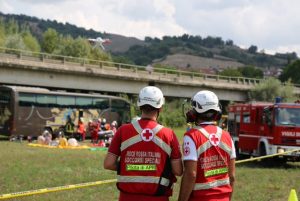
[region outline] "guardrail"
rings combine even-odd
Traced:
[[[67,56],[36,52],[34,52],[23,50],[15,49],[0,47],[0,53],[4,53],[6,57],[7,56],[14,57],[21,60],[29,60],[38,61],[51,64],[51,63],[62,64],[62,65],[71,63],[83,66],[87,66],[90,68],[103,68],[104,66],[117,68],[119,70],[125,69],[126,70],[131,70],[136,73],[143,72],[145,73],[147,71],[145,66],[134,65],[114,62],[97,60]],[[153,67],[153,71],[150,73],[157,73],[162,74],[166,76],[170,75],[171,76],[175,76],[179,77],[183,76],[187,76],[193,79],[200,78],[204,80],[210,80],[228,82],[232,82],[240,84],[251,84],[255,85],[264,80],[260,79],[240,77],[234,77],[224,76],[194,72],[163,68]]]
[[[23,50],[0,47],[0,56],[8,57],[26,61],[37,61],[50,64],[60,64],[63,66],[68,64],[84,66],[88,69],[92,69],[94,68],[101,69],[105,67],[115,68],[117,70],[129,70],[136,73],[147,73],[147,70],[145,66],[134,65],[114,62],[75,57],[44,53],[39,52],[35,52]],[[151,74],[159,74],[165,76],[176,77],[180,78],[185,77],[191,78],[191,80],[195,80],[200,79],[206,81],[215,81],[220,82],[233,83],[252,86],[261,83],[265,79],[248,78],[244,77],[234,77],[209,74],[171,69],[163,68],[153,67]],[[293,87],[300,88],[300,85],[294,84],[293,83]],[[287,83],[283,83],[284,86]]]

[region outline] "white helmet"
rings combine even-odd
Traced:
[[[212,91],[202,90],[204,91],[200,91],[195,94],[192,99],[192,107],[199,113],[203,113],[209,110],[214,110],[220,112],[221,112],[220,105],[219,107],[219,102],[218,98],[215,93],[211,92]]]
[[[78,143],[76,139],[75,138],[71,138],[68,140],[68,144],[71,146],[75,146],[73,147],[78,146]]]
[[[161,108],[164,103],[164,97],[162,92],[159,88],[152,86],[148,86],[146,87],[145,87],[140,91],[137,103],[138,108],[139,107],[145,105],[150,105],[155,108]]]
[[[113,126],[117,126],[117,122],[115,121],[114,121],[110,124]]]

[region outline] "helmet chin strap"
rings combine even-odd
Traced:
[[[156,117],[156,121],[157,121],[159,117],[160,111],[158,109]]]

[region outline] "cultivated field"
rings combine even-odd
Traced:
[[[52,187],[111,179],[115,179],[115,173],[103,169],[102,164],[106,151],[75,150],[49,149],[45,148],[36,148],[28,146],[26,141],[22,143],[16,142],[10,142],[1,140],[0,143],[0,171],[1,175],[0,180],[0,195],[8,193]],[[233,199],[235,201],[287,201],[291,189],[296,189],[298,197],[300,196],[300,163],[290,163],[276,167],[265,167],[261,164],[257,162],[249,162],[251,163],[237,165],[236,175],[237,179]],[[17,198],[9,200],[34,201],[57,201],[81,201],[83,200],[96,201],[117,200],[118,192],[114,183],[84,188]],[[179,182],[175,187],[174,195],[170,200],[177,201]],[[175,133],[182,134],[183,128]]]

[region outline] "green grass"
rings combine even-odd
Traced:
[[[116,175],[115,172],[104,170],[102,164],[106,151],[76,150],[69,150],[28,147],[26,142],[21,143],[4,141],[0,142],[0,157],[1,161],[0,168],[0,194],[39,189],[49,187],[53,187],[110,179],[114,179]],[[235,190],[233,198],[234,201],[287,201],[291,189],[295,189],[300,199],[300,163],[289,163],[285,166],[266,168],[257,162],[251,163],[237,165]],[[93,187],[89,187],[78,189],[23,197],[9,200],[34,201],[44,200],[48,201],[58,200],[67,201],[96,200],[94,201],[114,200],[118,200],[118,191],[114,183],[110,184],[105,184]],[[180,180],[175,187],[174,196],[170,199],[173,201],[177,200]],[[184,129],[176,129],[175,131],[181,142]]]

